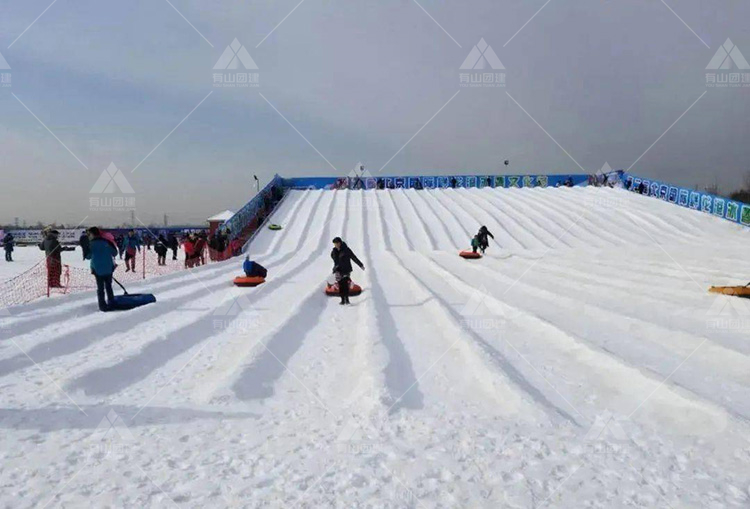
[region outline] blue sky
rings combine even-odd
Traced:
[[[135,190],[136,215],[145,223],[159,222],[165,212],[173,222],[197,222],[224,208],[237,208],[251,196],[253,173],[267,181],[272,175],[345,175],[361,160],[372,173],[394,174],[497,171],[508,158],[513,172],[574,172],[599,170],[606,161],[614,168],[633,168],[633,172],[686,185],[718,183],[727,189],[738,185],[749,168],[748,121],[750,89],[713,89],[705,87],[706,66],[727,37],[750,59],[750,4],[739,1],[533,1],[527,0],[451,2],[423,1],[376,2],[300,0],[267,2],[158,0],[123,2],[77,0],[0,2],[0,52],[11,66],[12,87],[0,89],[0,193],[0,221],[45,221],[119,223],[130,218],[128,212],[91,210],[90,189],[111,161],[120,169]],[[212,87],[213,65],[235,37],[244,45],[258,66],[260,88],[230,89]],[[458,67],[482,37],[504,63],[505,88],[461,88]],[[61,140],[55,139],[27,108]]]

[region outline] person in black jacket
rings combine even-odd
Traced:
[[[5,253],[5,260],[8,262],[12,262],[12,253],[14,249],[14,242],[15,240],[13,234],[9,232],[3,237],[3,245]]]
[[[87,260],[89,253],[89,237],[85,230],[81,235],[79,239],[79,245],[81,246],[82,252],[83,260]]]
[[[351,285],[350,275],[353,269],[351,261],[353,261],[363,270],[365,270],[364,264],[360,261],[348,246],[339,236],[333,239],[334,248],[331,253],[331,257],[334,263],[333,272],[335,274],[336,280],[339,286],[339,294],[341,298],[340,305],[350,304],[349,297],[350,283]]]
[[[486,226],[481,226],[477,235],[479,242],[479,247],[483,255],[488,246],[488,237],[494,238],[493,234],[488,230]]]

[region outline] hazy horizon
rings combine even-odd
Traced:
[[[604,165],[689,187],[717,184],[725,191],[739,187],[749,167],[750,68],[744,67],[750,57],[750,3],[706,0],[609,2],[481,1],[458,4],[410,0],[390,6],[360,2],[279,1],[275,3],[227,1],[206,5],[195,0],[118,3],[29,1],[4,5],[0,22],[0,130],[2,134],[0,223],[12,224],[16,216],[33,226],[37,221],[112,225],[129,222],[132,209],[139,222],[161,224],[165,212],[173,223],[197,224],[219,211],[238,208],[254,194],[253,173],[265,184],[276,172],[285,177],[346,175],[361,161],[373,175],[476,173],[594,173]],[[103,173],[113,166],[128,184],[125,207],[95,204],[107,182],[96,188]],[[706,86],[709,74],[740,82],[729,88]],[[492,82],[476,88],[463,86],[465,80],[492,75]],[[215,80],[242,80],[243,74],[251,86],[232,89]]]

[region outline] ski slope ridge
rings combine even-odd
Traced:
[[[230,280],[241,272],[240,258],[147,281],[132,288],[156,293],[158,303],[125,313],[99,313],[92,293],[84,293],[14,308],[0,318],[0,362],[2,449],[0,502],[5,506],[248,507],[625,507],[746,507],[750,502],[750,332],[750,317],[728,297],[707,294],[709,285],[745,283],[750,270],[748,230],[717,218],[621,190],[597,188],[291,191],[269,220],[285,228],[261,231],[248,247],[248,255],[268,268],[268,282],[256,288],[234,288]],[[331,238],[341,235],[367,267],[352,274],[365,291],[347,308],[322,293],[331,271]],[[457,256],[482,224],[495,234],[484,259],[468,261]],[[716,313],[735,313],[740,329],[714,327]]]

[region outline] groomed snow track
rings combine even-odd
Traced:
[[[250,255],[269,269],[268,282],[256,288],[233,288],[230,280],[241,272],[239,259],[147,281],[140,287],[157,294],[158,303],[125,313],[99,314],[91,292],[19,307],[0,315],[1,450],[2,505],[9,507],[550,507],[748,507],[750,497],[750,309],[705,291],[713,284],[746,283],[750,275],[748,230],[713,217],[612,188],[455,190],[293,191],[269,220],[285,227],[280,231],[263,230],[250,245]],[[352,276],[366,290],[346,309],[322,293],[331,269],[331,238],[341,235],[367,266]],[[456,256],[483,223],[496,236],[483,260],[464,260]]]

